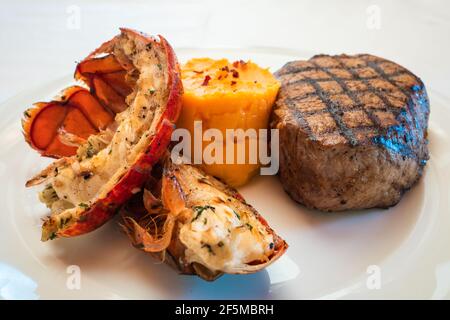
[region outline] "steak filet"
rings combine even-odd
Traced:
[[[429,102],[424,85],[420,79],[400,65],[372,55],[363,54],[353,56],[341,55],[336,56],[318,55],[307,61],[294,61],[288,63],[275,73],[282,84],[271,119],[271,127],[279,129],[280,145],[280,178],[285,190],[292,198],[308,207],[326,211],[336,211],[377,207],[386,208],[397,204],[405,191],[412,187],[420,177],[428,159],[427,128],[429,113]]]

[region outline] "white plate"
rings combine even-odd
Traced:
[[[431,158],[420,183],[408,192],[397,206],[388,210],[371,210],[343,213],[324,213],[308,210],[292,201],[283,191],[277,177],[258,177],[240,190],[244,195],[263,215],[277,232],[286,239],[290,246],[287,252],[281,259],[265,270],[255,274],[242,276],[226,275],[211,284],[196,277],[178,275],[166,265],[157,263],[142,252],[134,249],[120,231],[116,220],[85,236],[42,243],[40,239],[40,220],[48,211],[38,200],[36,189],[25,189],[24,182],[48,162],[27,146],[22,137],[20,122],[23,110],[34,102],[51,98],[61,89],[71,84],[73,80],[69,76],[17,96],[0,106],[0,201],[2,210],[0,217],[0,298],[115,298],[158,299],[256,299],[347,298],[449,298],[450,280],[449,186],[450,146],[450,99],[428,88],[432,109],[429,130]],[[249,59],[275,70],[291,59],[308,58],[311,54],[266,48],[247,49],[177,49],[180,62],[195,56],[226,57],[232,59]],[[75,289],[66,283],[71,281],[72,264],[78,266],[81,272],[81,289]],[[379,274],[379,289],[373,288]]]

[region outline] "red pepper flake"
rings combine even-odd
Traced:
[[[232,72],[232,76],[235,78],[239,78],[239,72],[237,70],[233,69],[231,70]]]
[[[202,69],[201,71],[193,70],[193,72],[198,74],[202,74],[203,73]]]
[[[211,78],[209,75],[206,75],[202,84],[202,86],[207,86],[209,81]]]
[[[222,79],[222,75],[219,75],[218,78],[218,80],[221,80]]]
[[[248,63],[242,60],[237,61],[233,62],[233,66],[236,68],[245,68],[247,64]]]
[[[231,81],[231,85],[234,85],[238,82],[235,81]]]
[[[221,68],[221,71],[224,71],[229,72],[229,70],[228,66],[225,66]]]

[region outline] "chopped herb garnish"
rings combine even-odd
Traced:
[[[203,221],[204,225],[208,224],[207,223],[207,218],[204,218]]]
[[[88,146],[86,152],[86,157],[89,158],[93,157],[96,153],[94,148],[92,144],[90,143],[92,142],[88,142]]]
[[[71,219],[71,217],[67,217],[69,218],[61,218],[60,221],[60,228],[63,228]]]
[[[157,65],[157,66],[159,70],[162,70],[162,66],[159,62]]]
[[[50,240],[55,240],[53,239],[57,238],[57,236],[55,232],[52,232],[49,237]]]
[[[84,209],[89,208],[89,205],[85,203],[79,203],[78,206],[82,208],[86,208]]]
[[[216,255],[215,254],[211,246],[212,245],[206,244],[202,244],[202,248],[206,248],[210,254]]]
[[[193,208],[196,213],[196,215],[193,219],[192,221],[194,221],[199,218],[203,211],[210,209],[211,211],[215,212],[215,208],[209,205],[204,205],[206,206],[194,206]]]
[[[233,211],[236,216],[239,220],[241,219],[240,215],[233,209]]]
[[[28,118],[31,117],[31,116],[28,110],[25,110],[23,114],[24,114],[24,116]]]
[[[272,241],[269,245],[269,248],[272,249],[274,248],[274,244]]]
[[[251,232],[252,228],[253,230],[253,226],[251,224],[247,223],[245,224]]]
[[[148,93],[151,95],[152,95],[157,91],[153,88],[149,88],[151,89],[148,89]]]
[[[217,247],[223,247],[224,245],[225,244],[221,241],[219,241],[217,245],[219,246]]]

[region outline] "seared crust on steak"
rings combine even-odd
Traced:
[[[280,178],[287,193],[295,200],[309,207],[327,211],[336,211],[377,207],[386,208],[397,204],[402,196],[420,177],[428,159],[427,136],[427,126],[429,114],[429,103],[425,87],[421,80],[403,67],[390,61],[370,55],[363,54],[354,56],[342,55],[335,56],[317,55],[307,61],[294,61],[288,63],[275,73],[282,84],[272,115],[271,126],[280,130]]]

